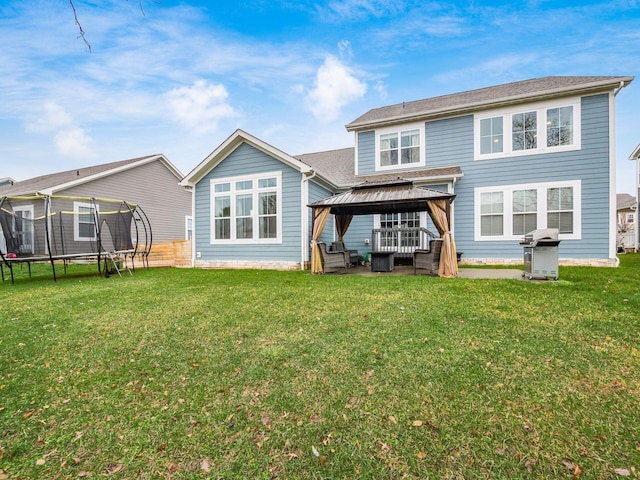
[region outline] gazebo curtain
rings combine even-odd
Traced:
[[[313,208],[313,220],[311,248],[311,269],[312,273],[322,273],[323,271],[322,258],[317,242],[323,232],[331,211],[330,207],[324,207],[322,208]]]
[[[348,229],[354,215],[336,215],[335,218],[337,235],[340,242],[344,242],[343,237]]]
[[[445,277],[449,278],[457,276],[458,272],[456,247],[454,242],[453,235],[450,230],[449,219],[447,214],[448,200],[429,200],[428,203],[430,209],[431,217],[443,241],[440,258],[439,269],[438,273],[440,277]]]

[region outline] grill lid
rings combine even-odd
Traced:
[[[520,245],[525,246],[556,246],[561,242],[558,240],[559,230],[555,228],[546,228],[544,229],[540,229],[534,230],[526,234],[520,244]]]

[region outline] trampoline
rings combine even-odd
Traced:
[[[151,227],[147,216],[139,205],[120,200],[99,198],[46,195],[0,196],[0,268],[2,280],[5,281],[5,266],[9,270],[12,284],[14,280],[13,267],[17,264],[27,264],[31,276],[31,264],[45,262],[51,265],[54,282],[57,278],[56,265],[66,270],[70,262],[96,262],[99,273],[106,276],[126,270],[131,274],[135,267],[135,257],[139,258],[143,266],[148,268],[148,258],[152,242]]]

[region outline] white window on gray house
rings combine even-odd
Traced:
[[[519,113],[512,115],[512,146],[513,150],[527,150],[537,148],[537,113],[534,111],[531,112]]]
[[[567,107],[555,108],[547,109],[547,147],[553,147],[567,145],[571,145],[573,142],[573,106],[565,106]]]
[[[14,214],[12,227],[18,236],[19,242],[19,253],[26,254],[32,254],[34,251],[33,239],[34,233],[33,225],[34,211],[34,207],[32,206],[24,206],[14,207],[13,210]]]
[[[276,243],[280,241],[282,220],[281,207],[281,172],[273,172],[266,174],[237,177],[220,180],[212,180],[212,220],[211,239],[212,243]]]
[[[635,214],[633,213],[627,213],[626,220],[627,223],[632,224],[635,222]]]
[[[560,234],[569,234],[573,233],[573,212],[574,208],[573,191],[573,187],[565,187],[561,188],[551,188],[547,189],[547,228],[557,228]]]
[[[513,235],[523,235],[533,230],[537,229],[537,189],[527,189],[525,190],[515,190],[513,193],[513,230],[512,228]]]
[[[503,118],[501,117],[485,118],[480,121],[480,134],[481,154],[487,154],[503,152]]]
[[[231,239],[231,199],[230,195],[222,193],[230,192],[230,183],[222,183],[214,185],[214,233],[213,238],[218,240]]]
[[[96,217],[96,210],[95,205],[90,203],[74,202],[74,241],[95,241],[97,238],[97,227],[95,223]]]
[[[406,165],[420,162],[420,138],[419,129],[385,134],[380,136],[380,165],[385,166]]]
[[[474,196],[474,237],[475,241],[490,240],[521,240],[524,235],[533,230],[545,228],[558,228],[561,239],[581,239],[581,181],[568,181],[568,182],[476,188]]]
[[[376,131],[376,168],[380,170],[390,170],[400,168],[424,165],[424,152],[422,148],[424,137],[424,123],[413,123],[415,124],[406,125],[404,130],[399,130],[394,127],[389,127]]]
[[[193,217],[191,216],[186,216],[185,219],[185,239],[187,240],[191,240],[193,236]]]
[[[474,116],[474,156],[476,160],[500,158],[511,156],[550,153],[560,151],[580,150],[581,146],[580,121],[580,98],[568,99],[564,106],[551,101],[529,106],[525,111],[520,107],[513,107],[490,111],[485,114],[479,113]]]
[[[492,236],[502,236],[504,231],[503,227],[504,223],[504,207],[503,192],[487,192],[481,194],[481,234],[483,237]]]

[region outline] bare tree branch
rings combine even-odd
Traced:
[[[89,51],[90,53],[91,51],[91,46],[85,36],[85,33],[78,19],[76,9],[73,0],[69,0],[74,15],[75,23],[78,27],[79,28],[80,36],[86,45]]]
[[[71,7],[73,11],[75,23],[78,26],[80,35],[79,36],[83,40],[87,47],[90,53],[92,49],[90,44],[86,38],[85,33],[82,26],[79,21],[74,3],[74,0],[69,0]],[[143,16],[147,16],[146,15],[143,8],[143,0],[138,0],[140,10]],[[158,0],[150,0],[154,3],[159,4]],[[126,0],[127,2],[130,0]]]

